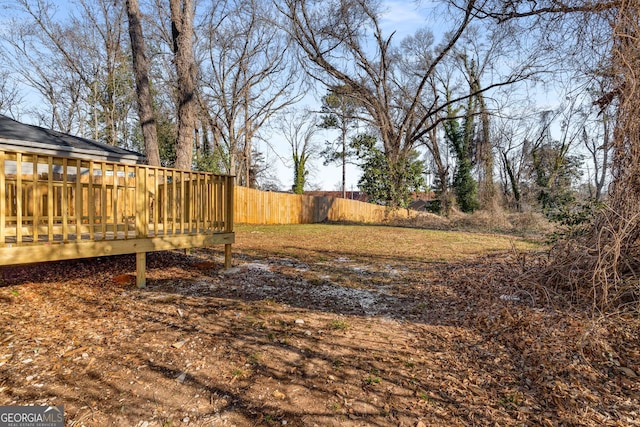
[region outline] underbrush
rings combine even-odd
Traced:
[[[545,250],[535,253],[518,251],[516,257],[535,261],[531,268],[521,273],[520,282],[533,293],[537,293],[552,306],[581,307],[595,317],[617,313],[631,314],[637,316],[640,311],[640,290],[639,279],[640,263],[637,256],[640,238],[637,225],[640,221],[635,217],[618,227],[608,217],[618,217],[614,211],[608,210],[609,216],[601,216],[598,224],[592,222],[597,209],[588,205],[570,212],[563,212],[562,217],[550,219],[539,212],[512,213],[498,209],[491,211],[479,211],[469,214],[454,210],[447,218],[427,213],[420,213],[409,219],[398,219],[390,221],[390,225],[451,231],[505,234],[545,243]],[[634,242],[626,245],[621,242]]]
[[[544,238],[556,230],[556,225],[547,219],[543,214],[534,212],[512,213],[501,210],[488,211],[482,210],[469,214],[454,210],[448,218],[430,213],[419,213],[407,219],[394,219],[389,221],[390,225],[441,230],[499,233],[504,234],[511,234],[528,238]]]

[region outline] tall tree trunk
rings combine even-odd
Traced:
[[[245,162],[244,171],[244,183],[246,187],[254,188],[256,184],[251,182],[251,172],[253,167],[252,162],[252,144],[251,139],[247,134],[244,149],[244,164]]]
[[[245,175],[244,180],[244,185],[249,188],[254,188],[256,183],[252,183],[250,175],[252,168],[252,131],[253,127],[251,121],[249,107],[250,102],[249,97],[249,91],[247,87],[243,94],[244,102],[243,108],[244,122],[244,171]]]
[[[512,162],[509,159],[506,152],[503,151],[501,152],[503,161],[504,169],[508,178],[510,188],[514,199],[515,207],[518,212],[522,212],[520,186],[518,178],[516,176]]]
[[[170,0],[174,60],[177,75],[178,127],[176,146],[176,169],[190,170],[192,166],[194,129],[195,125],[195,109],[196,103],[195,88],[196,68],[193,51],[193,41],[194,33],[193,29],[194,11],[194,5],[192,0]]]
[[[140,16],[138,0],[127,0],[126,3],[131,43],[133,68],[135,76],[136,90],[138,110],[148,165],[160,166],[160,160],[155,117],[153,111],[153,104],[150,90],[149,73],[149,63],[146,56]]]
[[[623,0],[618,12],[614,33],[614,47],[613,51],[614,63],[618,72],[615,91],[619,102],[618,112],[614,130],[612,171],[614,179],[611,187],[610,198],[610,204],[620,217],[627,221],[636,221],[640,212],[640,79],[637,72],[640,67],[640,44],[637,40],[640,36],[640,7],[636,1],[628,0]],[[640,235],[639,230],[634,236]]]
[[[342,151],[341,156],[342,176],[342,180],[341,184],[342,190],[342,198],[346,199],[346,157],[347,143],[346,139],[348,130],[347,127],[347,123],[342,119],[341,133],[341,137]]]
[[[604,187],[606,181],[607,171],[609,164],[610,136],[610,132],[609,117],[607,112],[603,112],[603,142],[602,146],[603,154],[602,166],[602,170],[599,177],[596,181],[596,201],[600,201],[602,199],[602,195]]]
[[[430,153],[434,161],[436,168],[436,174],[440,188],[437,189],[440,206],[440,213],[448,217],[452,207],[451,193],[449,187],[449,165],[444,163],[442,159],[438,142],[438,135],[435,127],[429,134],[426,146]]]
[[[479,93],[477,96],[480,115],[481,133],[479,140],[476,147],[479,174],[478,185],[479,192],[478,197],[481,208],[493,211],[496,207],[496,196],[493,171],[494,165],[494,159],[490,137],[490,118],[483,94]]]

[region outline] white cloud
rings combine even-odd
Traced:
[[[422,25],[425,21],[424,16],[421,15],[415,3],[414,2],[400,1],[387,1],[383,3],[382,24],[397,27],[401,25],[404,26],[411,26]]]
[[[430,27],[435,33],[439,33],[442,22],[438,23],[435,18],[436,5],[434,5],[432,1],[388,0],[383,2],[382,6],[381,23],[384,33],[388,35],[395,31],[396,34],[394,38],[397,41],[409,35],[414,34],[417,29],[424,27]]]

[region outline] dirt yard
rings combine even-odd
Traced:
[[[222,272],[222,248],[149,254],[147,289],[134,287],[135,256],[125,256],[4,268],[0,290],[0,405],[64,405],[68,426],[470,426],[603,426],[640,426],[640,334],[638,317],[610,316],[596,319],[527,282],[524,270],[535,269],[538,258],[527,252],[535,246],[507,237],[387,227],[324,225],[274,227],[240,227],[234,247],[234,268]]]

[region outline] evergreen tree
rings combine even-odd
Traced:
[[[412,150],[407,158],[393,165],[388,160],[382,151],[376,145],[377,141],[375,137],[365,134],[361,134],[351,139],[351,145],[361,162],[360,166],[363,172],[358,184],[360,190],[366,192],[369,202],[394,207],[407,207],[411,201],[413,193],[423,190],[426,185],[424,178],[425,165],[419,158],[419,154]]]
[[[358,107],[356,99],[350,96],[345,87],[339,87],[332,90],[322,98],[322,113],[320,127],[326,129],[337,129],[340,133],[338,140],[332,142],[328,141],[325,148],[320,154],[325,160],[324,164],[336,163],[342,166],[342,179],[341,186],[343,199],[346,197],[346,165],[350,157],[354,156],[354,152],[349,150],[347,139],[349,133],[356,121],[355,115]]]

